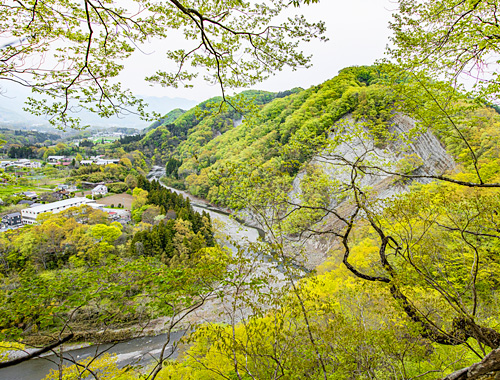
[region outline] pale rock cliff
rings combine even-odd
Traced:
[[[394,172],[400,171],[411,156],[412,165],[407,173],[422,175],[437,175],[451,172],[455,169],[456,165],[452,157],[448,154],[435,135],[431,131],[420,132],[408,138],[408,133],[416,128],[415,121],[408,117],[399,114],[393,117],[389,131],[394,135],[395,139],[381,146],[377,145],[364,127],[354,121],[350,115],[346,116],[341,122],[343,126],[341,142],[332,149],[328,149],[313,158],[309,164],[320,168],[335,182],[340,186],[349,184],[351,177],[351,167],[345,164],[361,159],[369,166],[373,165]],[[367,174],[357,181],[360,187],[367,189],[378,198],[385,199],[407,190],[411,181],[405,181],[394,175],[385,173],[378,170],[367,170]],[[338,246],[338,242],[329,234],[312,236],[291,242],[289,249],[300,246],[304,254],[303,265],[309,268],[314,268],[326,260],[330,251]],[[339,220],[333,217],[327,217],[321,224],[313,226],[315,230],[336,229],[340,230],[343,226]],[[293,190],[290,195],[293,200],[299,202],[301,191],[301,183],[306,175],[304,170],[297,175],[293,183]],[[341,212],[348,212],[348,202],[332,200],[330,206]],[[430,179],[418,179],[422,183],[430,182]],[[328,137],[335,139],[339,135],[332,134]]]

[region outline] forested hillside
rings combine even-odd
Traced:
[[[123,147],[127,150],[139,149],[152,158],[153,164],[164,164],[177,152],[187,148],[186,154],[195,152],[196,147],[201,147],[218,136],[233,128],[235,124],[240,121],[246,111],[244,106],[238,107],[242,102],[251,100],[254,107],[264,104],[281,95],[262,91],[245,91],[232,99],[233,106],[219,108],[220,98],[213,98],[203,102],[189,111],[173,110],[151,126],[143,139]]]
[[[227,199],[218,184],[226,166],[257,166],[280,175],[288,176],[290,182],[319,149],[328,145],[328,137],[335,129],[334,124],[349,114],[356,121],[362,121],[381,147],[391,139],[389,128],[393,123],[391,119],[395,114],[413,106],[411,102],[402,102],[403,92],[408,91],[411,85],[395,88],[388,85],[391,80],[390,74],[384,72],[384,67],[354,67],[344,69],[334,78],[320,85],[275,99],[247,117],[241,125],[234,126],[228,118],[224,128],[212,129],[210,123],[221,120],[219,114],[202,123],[204,127],[191,130],[188,137],[179,139],[167,149],[160,149],[168,159],[166,169],[168,183],[181,188],[187,188],[192,194],[203,197],[217,204],[227,204]],[[474,147],[476,159],[482,162],[482,171],[491,170],[495,165],[495,141],[484,136],[497,136],[498,115],[493,109],[483,106],[469,110],[467,123],[478,122],[460,134]],[[442,125],[436,121],[432,122],[424,118],[422,128],[432,130],[450,153],[459,161],[470,166],[471,158],[468,147],[463,138],[454,133],[442,131]],[[172,144],[173,139],[160,127],[143,140],[144,144],[152,139],[162,146]],[[463,97],[456,100],[458,104],[464,101]]]
[[[382,109],[390,100],[390,96],[384,88],[376,84],[379,79],[374,68],[354,68],[343,70],[338,76],[331,80],[307,90],[293,90],[258,98],[258,105],[264,105],[245,116],[243,124],[235,125],[234,121],[242,117],[235,109],[203,118],[200,124],[195,117],[197,109],[191,110],[175,121],[174,125],[161,127],[150,132],[140,143],[144,146],[155,143],[159,147],[167,164],[167,173],[170,178],[183,180],[182,186],[187,186],[192,194],[207,198],[214,202],[223,202],[216,188],[212,188],[207,176],[210,168],[218,168],[230,161],[234,163],[251,162],[280,170],[292,175],[296,174],[300,167],[317,149],[323,143],[317,139],[329,131],[333,123],[349,112],[354,110],[358,104],[370,103],[377,106],[369,111],[374,113],[373,119],[383,123],[390,115]],[[294,143],[310,139],[310,147],[299,151],[293,148]],[[203,110],[208,102],[204,102],[199,107]]]
[[[213,109],[210,100],[187,112],[173,111],[143,136],[119,139],[114,145],[137,155],[136,160],[165,164],[167,182],[231,210],[264,230],[266,241],[230,240],[206,212],[195,212],[189,200],[123,166],[120,175],[133,185],[132,223],[126,226],[111,222],[99,211],[81,208],[41,217],[38,225],[7,232],[0,239],[2,297],[9,300],[0,311],[5,347],[15,347],[20,341],[46,344],[54,336],[71,328],[71,338],[98,342],[130,337],[139,326],[160,325],[166,332],[199,324],[184,344],[179,360],[162,361],[145,371],[161,379],[428,379],[438,379],[489,358],[485,355],[500,344],[498,290],[499,255],[499,137],[500,115],[486,104],[426,76],[413,79],[391,65],[346,68],[330,80],[306,90],[297,89],[277,94],[254,91],[244,93],[241,100]],[[92,364],[96,372],[120,379],[139,379],[140,368],[117,369],[112,356]],[[74,171],[82,180],[112,174],[89,166]],[[60,367],[60,371],[78,371],[77,366]],[[253,105],[238,102],[254,99]]]
[[[60,140],[62,136],[52,133],[48,133],[33,131],[17,130],[13,130],[5,128],[1,128],[0,131],[0,138],[5,141],[4,146],[7,148],[12,148],[10,147],[18,148],[31,145],[42,144],[49,142],[56,142]],[[19,158],[24,158],[24,155],[18,155]]]
[[[187,112],[174,111],[144,135],[119,140],[113,145],[140,154],[134,159],[165,164],[167,182],[237,212],[265,231],[266,242],[235,241],[223,236],[208,214],[195,212],[189,200],[123,166],[119,175],[133,184],[132,225],[112,224],[102,212],[83,207],[39,218],[39,224],[3,233],[0,242],[3,305],[0,318],[6,348],[23,343],[48,344],[54,336],[71,328],[70,338],[99,342],[131,337],[140,326],[159,325],[169,333],[190,324],[178,324],[185,319],[199,324],[212,312],[220,323],[200,324],[187,341],[179,359],[167,361],[146,370],[160,379],[291,379],[436,378],[470,366],[500,344],[498,290],[498,211],[500,199],[494,184],[499,180],[499,114],[492,108],[426,76],[414,81],[392,66],[348,67],[331,80],[305,90],[297,89],[281,93],[247,92],[241,98],[256,101],[243,111],[243,102],[214,110],[210,100]],[[119,370],[112,357],[93,363],[94,371],[124,380],[140,378],[137,369]],[[83,166],[74,173],[82,180],[113,174]],[[422,82],[433,89],[433,99],[414,90]],[[445,115],[434,100],[446,99],[449,103]],[[76,371],[79,367],[67,366],[59,370]]]
[[[171,154],[166,166],[167,182],[185,185],[191,193],[240,210],[264,228],[272,254],[284,263],[299,260],[326,246],[329,253],[315,275],[297,282],[290,277],[290,287],[282,293],[268,294],[249,286],[238,299],[243,309],[256,293],[274,306],[244,323],[201,327],[191,339],[191,345],[181,361],[171,363],[162,373],[165,378],[229,378],[236,374],[253,378],[327,378],[331,379],[386,378],[437,378],[478,361],[489,349],[500,345],[496,276],[500,263],[498,256],[498,192],[495,188],[499,178],[498,145],[499,114],[492,108],[473,100],[442,83],[423,76],[414,81],[392,67],[348,67],[326,83],[274,100],[214,138],[182,141]],[[445,111],[439,106],[444,99],[449,102]],[[432,97],[418,85],[433,90]]]

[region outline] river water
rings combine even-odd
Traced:
[[[167,335],[163,334],[153,337],[145,337],[133,339],[129,341],[115,344],[105,344],[81,348],[64,352],[64,356],[76,360],[80,361],[91,356],[95,357],[103,353],[116,354],[117,364],[120,368],[130,364],[146,366],[152,364],[159,355],[167,339]],[[35,358],[9,368],[0,369],[0,380],[39,380],[46,376],[52,369],[58,369],[59,358],[54,355],[48,355],[40,358]],[[165,352],[165,356],[171,355],[172,359],[177,356],[177,351],[173,350],[173,345],[183,336],[184,332],[176,332],[171,334],[171,343],[167,348]],[[65,360],[64,364],[72,364]]]
[[[115,344],[106,344],[65,351],[64,356],[74,359],[81,360],[91,356],[96,356],[105,352],[117,355],[117,365],[121,367],[132,364],[145,366],[152,365],[158,357],[167,338],[166,334],[153,337],[145,337],[132,339],[126,342]],[[184,192],[170,188],[169,189],[190,198],[194,209],[200,213],[204,211],[208,213],[221,232],[236,241],[256,242],[263,233],[255,228],[244,226],[224,213],[217,212],[213,209],[207,209],[207,204]],[[0,380],[39,380],[45,377],[52,369],[58,369],[59,358],[54,355],[48,355],[43,357],[32,359],[9,368],[0,369]],[[171,333],[171,343],[166,350],[166,354],[172,353],[171,357],[175,358],[177,354],[172,345],[183,336],[182,332]],[[263,263],[262,270],[268,270],[279,271],[279,264],[268,259],[268,263]],[[162,174],[161,168],[157,167],[152,170],[153,175],[149,176],[150,179],[159,179]],[[223,244],[234,250],[235,248],[226,239]],[[278,272],[277,276],[284,278],[282,274]]]

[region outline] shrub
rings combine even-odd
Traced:
[[[108,185],[108,191],[114,193],[122,193],[126,191],[127,191],[128,187],[124,182],[117,182]]]

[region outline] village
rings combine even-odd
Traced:
[[[60,155],[46,156],[46,160],[22,159],[0,161],[1,182],[5,189],[11,192],[0,195],[0,206],[8,212],[0,213],[0,232],[25,226],[36,224],[38,216],[44,213],[57,213],[72,207],[84,205],[106,212],[110,220],[125,224],[129,223],[131,219],[130,207],[131,201],[131,194],[117,194],[126,190],[126,186],[118,187],[119,191],[114,190],[112,195],[109,188],[116,184],[115,180],[94,182],[84,181],[71,181],[72,177],[66,177],[66,183],[60,183],[54,182],[63,175],[69,176],[71,172],[79,168],[89,167],[89,171],[106,171],[119,164],[120,159],[107,158],[103,155],[97,155],[75,161],[75,157]],[[18,192],[12,192],[13,189],[23,190]],[[47,175],[48,168],[53,171]],[[44,180],[41,186],[40,179]],[[30,183],[37,186],[29,186]],[[117,182],[121,185],[125,183]]]
[[[19,159],[17,160],[4,160],[0,161],[0,168],[7,168],[11,167],[24,168],[41,168],[43,163],[39,160],[25,159]],[[118,164],[120,160],[118,159],[107,159],[102,156],[92,156],[88,159],[79,161],[79,165],[93,165],[91,164],[99,165]],[[74,158],[66,156],[48,156],[46,164],[54,166],[56,165],[69,166],[73,163]]]
[[[1,221],[0,232],[10,229],[14,229],[29,225],[36,224],[38,216],[44,213],[56,213],[74,207],[85,205],[98,209],[107,213],[110,220],[125,224],[129,223],[131,219],[130,209],[121,208],[125,205],[117,204],[118,207],[106,207],[106,204],[97,202],[96,198],[100,198],[108,194],[108,188],[104,185],[99,185],[90,191],[91,196],[83,197],[79,197],[75,196],[77,189],[76,187],[67,185],[59,185],[57,190],[53,194],[57,195],[61,200],[48,203],[41,203],[37,202],[38,196],[35,192],[29,191],[18,194],[27,198],[17,203],[21,205],[26,205],[26,207],[20,211],[7,214],[3,216]]]

